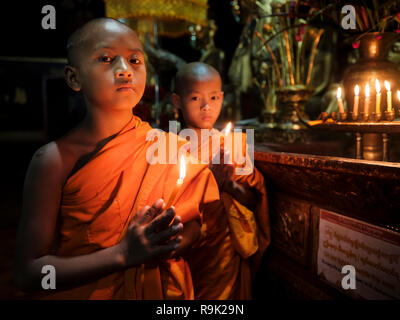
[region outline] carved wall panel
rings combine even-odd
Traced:
[[[272,240],[274,245],[288,255],[303,265],[308,265],[309,232],[310,222],[310,211],[311,205],[304,201],[278,193],[275,193],[271,203],[271,213],[272,235]]]

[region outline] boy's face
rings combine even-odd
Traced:
[[[214,75],[210,75],[206,77],[188,81],[186,87],[180,95],[175,95],[175,105],[182,110],[183,116],[188,127],[200,129],[212,129],[220,113],[223,100],[223,93],[221,90],[221,81],[219,76]]]
[[[76,78],[87,101],[90,105],[102,109],[106,108],[114,110],[130,109],[138,103],[142,96],[145,88],[146,76],[146,72],[142,47],[135,33],[131,30],[114,22],[107,22],[96,27],[79,51],[78,58],[78,65],[76,69]]]

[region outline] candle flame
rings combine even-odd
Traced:
[[[340,99],[341,97],[341,88],[340,86],[337,90],[337,99]]]
[[[370,88],[368,82],[365,87],[365,96],[368,97],[370,96]]]
[[[355,95],[358,96],[359,94],[359,87],[357,84],[354,89]]]
[[[400,102],[400,90],[397,90],[397,97]]]
[[[232,123],[230,121],[224,129],[224,135],[227,136],[231,130]]]
[[[183,181],[186,175],[186,168],[185,159],[184,155],[181,155],[180,164],[180,178],[179,176],[180,183],[183,183]]]
[[[380,93],[381,87],[380,88],[380,84],[378,80],[379,79],[376,79],[375,84],[376,92],[379,93]]]
[[[391,87],[389,82],[385,80],[384,83],[385,87],[387,91],[391,91]]]

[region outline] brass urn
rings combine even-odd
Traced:
[[[359,58],[357,62],[346,69],[344,73],[343,84],[348,111],[351,115],[353,113],[354,99],[354,89],[357,84],[360,88],[359,97],[359,113],[365,121],[374,122],[378,120],[373,116],[376,112],[376,80],[378,80],[381,88],[381,97],[380,112],[386,112],[387,104],[384,83],[384,81],[388,81],[392,92],[400,89],[400,73],[399,66],[388,60],[389,52],[394,43],[399,37],[397,34],[388,32],[384,33],[375,33],[366,33],[360,40],[359,47]],[[382,160],[383,154],[383,150],[382,143],[383,139],[381,134],[375,133],[365,133],[362,138],[363,144],[363,158],[367,160]],[[368,110],[365,110],[365,87],[369,83],[370,93],[370,101]],[[394,94],[392,99],[396,99]],[[396,106],[397,102],[392,104]],[[398,116],[398,110],[395,109]]]
[[[302,85],[296,85],[292,86],[281,88],[276,91],[278,98],[279,114],[279,119],[278,128],[286,130],[297,130],[306,128],[306,123],[309,119],[305,113],[305,105],[310,99],[314,90],[312,88]]]
[[[351,65],[345,70],[343,78],[343,83],[348,111],[351,112],[354,104],[354,87],[358,84],[360,88],[360,112],[364,112],[364,107],[365,87],[368,82],[371,92],[371,101],[375,101],[375,81],[377,78],[381,85],[381,92],[385,93],[385,88],[383,85],[385,80],[390,83],[392,92],[396,92],[400,87],[400,75],[399,66],[389,61],[388,56],[390,50],[394,43],[399,37],[396,33],[387,32],[383,33],[366,33],[360,40],[359,47],[359,59],[355,64]],[[386,105],[386,96],[382,93],[382,111],[385,111]],[[374,112],[375,103],[370,103],[369,106],[368,115]]]

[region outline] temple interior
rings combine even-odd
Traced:
[[[352,1],[186,0],[166,1],[148,0],[51,0],[26,2],[22,11],[19,2],[8,1],[1,5],[6,17],[1,20],[0,87],[0,139],[1,151],[0,216],[0,299],[25,299],[14,283],[14,259],[18,225],[22,212],[24,179],[33,154],[42,145],[60,138],[84,119],[86,112],[84,99],[66,85],[63,69],[67,63],[66,42],[73,31],[95,18],[108,17],[118,20],[135,30],[144,49],[147,73],[144,95],[132,113],[153,127],[168,131],[170,121],[176,121],[180,130],[184,125],[182,113],[171,101],[176,72],[185,64],[200,61],[209,65],[219,72],[222,80],[223,104],[214,128],[222,129],[231,121],[235,130],[246,132],[255,167],[264,178],[268,204],[264,214],[269,216],[271,240],[251,281],[251,300],[399,300],[400,293],[400,3],[396,1]],[[347,278],[346,266],[353,267],[356,280]],[[54,9],[55,21],[51,15],[53,9],[43,10],[48,4]]]

